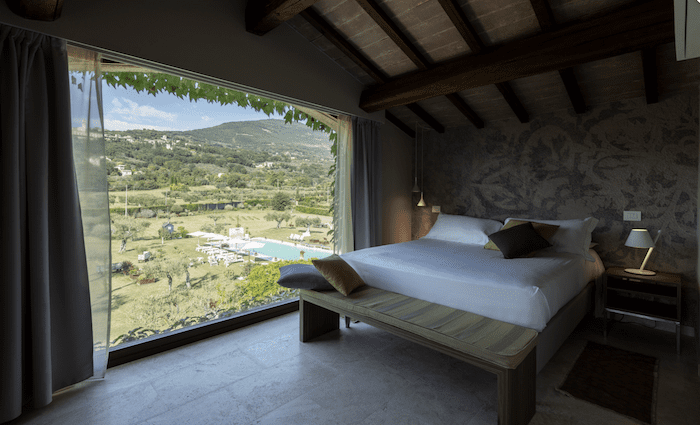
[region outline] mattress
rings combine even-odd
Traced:
[[[605,271],[602,262],[595,252],[591,250],[595,262],[588,261],[581,255],[543,250],[528,258],[504,259],[501,252],[484,249],[482,245],[475,245],[425,238],[419,240],[369,248],[343,254],[343,258],[357,271],[367,285],[435,303],[474,313],[487,317],[541,331],[560,308],[573,298],[585,287],[586,283],[599,277]]]

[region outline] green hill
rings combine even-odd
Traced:
[[[283,120],[268,119],[270,120],[231,122],[208,128],[174,133],[179,133],[183,136],[189,136],[193,142],[198,142],[218,145],[233,148],[268,152],[272,154],[286,154],[292,157],[314,159],[331,159],[330,152],[331,144],[326,133],[314,130],[301,123],[286,124]]]

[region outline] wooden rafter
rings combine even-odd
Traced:
[[[415,138],[415,131],[408,126],[387,110],[385,110],[385,118],[390,122],[397,126],[401,130],[411,138]]]
[[[438,0],[443,9],[459,32],[474,54],[484,53],[485,45],[469,22],[461,7],[452,0]],[[529,115],[508,82],[501,82],[496,85],[499,91],[518,118],[523,123],[529,122]]]
[[[484,123],[482,119],[474,112],[458,94],[454,93],[446,95],[447,99],[464,115],[479,129],[484,128]]]
[[[312,9],[307,9],[299,14],[333,44],[366,73],[378,83],[382,83],[388,81],[388,79],[383,72],[376,67],[372,62],[367,59],[339,33],[316,12]]]
[[[463,10],[459,5],[455,4],[453,0],[438,0],[443,9],[450,19],[455,27],[472,51],[475,54],[480,53],[484,50],[485,46],[470,23]]]
[[[567,68],[558,71],[568,94],[575,111],[580,114],[586,111],[586,106],[576,78],[572,68]],[[549,31],[555,28],[556,23],[550,6],[548,0],[529,0],[538,20],[540,26],[543,31]]]
[[[439,133],[444,133],[445,129],[439,122],[420,106],[416,103],[412,103],[405,106],[411,111],[431,127]]]
[[[508,82],[501,82],[495,84],[497,88],[511,108],[518,118],[521,123],[525,123],[529,122],[529,115],[521,103]]]
[[[652,0],[635,4],[586,21],[573,23],[555,30],[512,42],[480,54],[468,56],[440,64],[429,70],[419,71],[364,90],[359,106],[366,111],[371,112],[477,87],[545,73],[624,54],[661,44],[672,42],[675,38],[673,9],[669,8],[667,0]]]
[[[645,88],[645,92],[647,104],[657,103],[659,99],[658,92],[657,67],[656,60],[656,49],[653,47],[648,48],[641,50],[642,55],[643,71]]]
[[[379,6],[374,0],[355,0],[365,11],[413,62],[421,69],[429,69],[429,62],[411,42],[399,28]]]
[[[536,16],[538,20],[540,26],[542,30],[547,31],[552,30],[556,25],[554,17],[550,6],[548,0],[530,0],[531,5]]]
[[[358,4],[362,7],[375,22],[381,28],[413,62],[418,68],[424,70],[430,68],[431,64],[420,52],[416,47],[396,25],[391,19],[378,5],[374,0],[356,0]],[[483,128],[483,122],[458,94],[452,94],[447,97],[477,128]],[[429,123],[429,120],[433,117],[427,116],[428,120],[421,115],[426,113],[422,109],[416,109],[417,105],[410,109],[425,121]],[[437,126],[443,127],[436,121]],[[430,125],[435,129],[435,125]]]
[[[257,0],[248,0],[245,17],[246,31],[261,36],[267,33],[311,6],[320,0],[269,0],[265,1]]]
[[[322,34],[371,77],[379,83],[389,82],[389,78],[384,72],[379,69],[356,48],[346,41],[343,36],[330,25],[325,19],[312,9],[310,7],[299,14]],[[414,102],[407,102],[406,106],[439,133],[444,133],[444,127],[417,104],[413,105]]]

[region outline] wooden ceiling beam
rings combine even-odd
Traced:
[[[355,0],[368,14],[377,24],[396,44],[420,70],[429,69],[432,65],[428,59],[424,57],[411,41],[405,35],[393,22],[389,16],[382,10],[374,0]],[[452,94],[447,96],[450,101],[458,108],[458,110],[478,128],[484,128],[484,123],[478,116],[466,103],[458,94]],[[425,114],[425,111],[420,108],[413,107],[412,111],[418,115]],[[439,123],[435,122],[441,127]]]
[[[485,48],[485,46],[469,21],[461,7],[452,0],[438,0],[443,9],[474,54],[481,53]]]
[[[436,131],[439,133],[445,133],[445,128],[439,122],[420,106],[416,103],[412,103],[406,105],[408,109],[412,111],[415,114]]]
[[[378,68],[357,49],[353,46],[319,14],[312,9],[310,7],[299,14],[320,32],[372,78],[379,83],[384,83],[389,81],[389,77],[382,71]],[[410,101],[406,106],[419,117],[439,133],[444,133],[445,129],[439,122],[426,111],[418,105]]]
[[[525,123],[529,122],[529,115],[521,103],[508,82],[502,82],[500,83],[496,83],[495,85],[509,105],[518,118],[521,123]]]
[[[469,46],[473,53],[477,54],[481,53],[485,50],[485,46],[481,39],[469,22],[462,8],[452,0],[438,0],[440,4],[463,38]],[[521,123],[527,123],[529,120],[529,115],[508,82],[499,82],[496,86]]]
[[[559,71],[560,76],[576,113],[580,114],[586,111],[586,106],[576,78],[572,68],[567,68]],[[540,26],[543,31],[549,31],[555,28],[556,22],[550,6],[548,0],[529,0],[537,18]]]
[[[467,104],[457,93],[455,93],[446,95],[447,99],[464,115],[473,123],[475,127],[479,129],[484,128],[484,122]]]
[[[548,31],[554,29],[555,25],[556,25],[553,13],[549,4],[548,0],[530,0],[531,5],[536,16],[538,20],[540,26],[543,31]]]
[[[324,19],[316,12],[312,9],[307,9],[299,14],[325,37],[374,80],[379,83],[383,83],[389,80],[387,76],[370,61],[368,60]]]
[[[248,0],[246,7],[245,16],[246,31],[261,36],[276,28],[284,22],[292,18],[315,3],[320,0],[269,0],[265,1],[257,0]]]
[[[429,62],[411,42],[391,19],[378,5],[374,0],[355,0],[375,22],[409,58],[415,64],[421,69],[429,69]]]
[[[656,51],[655,47],[650,47],[641,50],[645,90],[646,100],[647,104],[657,103],[659,99],[658,86],[656,56]]]
[[[587,107],[572,67],[569,67],[558,71],[573,107],[576,113],[579,114],[586,112]]]
[[[387,110],[385,110],[385,118],[390,122],[396,126],[411,138],[415,138],[416,132],[400,120],[394,115]]]
[[[363,110],[371,112],[482,86],[540,74],[637,51],[649,47],[674,41],[674,20],[673,9],[668,7],[668,0],[650,0],[637,3],[586,21],[573,23],[555,30],[512,42],[477,55],[470,55],[440,64],[429,70],[418,71],[366,89],[361,96],[360,106]]]

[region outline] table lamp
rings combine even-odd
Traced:
[[[653,271],[645,270],[645,267],[648,260],[660,235],[661,231],[660,229],[657,234],[656,239],[653,241],[649,233],[646,229],[633,229],[625,242],[625,246],[637,248],[648,248],[648,251],[640,268],[639,269],[629,268],[625,269],[625,272],[634,274],[650,276],[657,274]]]

